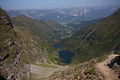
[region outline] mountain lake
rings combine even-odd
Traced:
[[[70,64],[72,61],[72,59],[74,55],[73,51],[72,53],[71,50],[59,50],[58,52],[60,59],[61,57],[62,62],[66,64]],[[62,47],[62,46],[63,45],[59,44],[56,43],[52,45],[52,47],[58,49]]]

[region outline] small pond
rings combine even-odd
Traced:
[[[58,51],[59,57],[60,57],[62,62],[66,64],[70,64],[74,55],[73,51],[72,53],[71,50],[60,50]],[[56,43],[52,45],[52,47],[58,49],[62,47],[62,45],[57,43]]]
[[[61,57],[62,62],[67,63],[65,64],[70,64],[74,55],[74,53],[73,53],[69,50],[61,50],[59,51],[58,51],[60,59]]]

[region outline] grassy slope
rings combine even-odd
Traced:
[[[21,75],[21,77],[25,78],[25,80],[26,80],[26,74],[29,69],[28,63],[52,63],[50,62],[54,61],[54,63],[58,63],[57,62],[58,57],[54,54],[56,54],[54,50],[50,47],[42,42],[42,39],[37,36],[32,34],[31,31],[23,27],[14,27],[10,25],[4,24],[9,20],[6,20],[7,13],[4,10],[0,9],[0,40],[0,71],[0,76],[7,77],[5,76],[10,76],[17,77]],[[51,54],[52,57],[54,57],[51,61],[49,54]],[[27,22],[26,24],[24,20],[23,22],[27,25]],[[6,18],[3,18],[4,17]]]
[[[13,23],[18,30],[19,30],[21,36],[22,34],[23,38],[23,42],[27,43],[27,44],[30,48],[30,49],[27,48],[26,50],[28,50],[31,54],[33,54],[34,57],[32,59],[32,55],[31,56],[32,63],[35,59],[34,58],[36,55],[36,59],[40,59],[41,58],[37,55],[42,53],[42,52],[41,53],[41,50],[39,52],[39,47],[41,49],[42,49],[42,51],[44,51],[46,50],[46,52],[43,52],[44,53],[49,53],[49,54],[43,54],[44,58],[45,56],[46,55],[47,61],[48,62],[58,63],[59,59],[57,55],[57,52],[54,50],[53,49],[49,44],[53,44],[52,43],[57,41],[55,40],[60,40],[63,35],[64,37],[64,34],[67,34],[63,27],[64,26],[62,26],[59,24],[53,21],[48,20],[40,21],[35,20],[27,17],[25,16],[19,16],[17,17],[16,17],[13,19]],[[32,50],[31,48],[34,48],[34,47],[38,48],[37,50]],[[29,37],[30,35],[30,39]],[[42,59],[42,56],[41,57]]]
[[[97,23],[98,22],[104,20],[102,19],[97,19],[93,20],[83,21],[78,21],[80,20],[71,22],[64,24],[64,25],[72,29],[73,32],[75,32],[82,28],[86,26],[89,26]]]
[[[67,32],[63,29],[64,27],[63,26],[53,21],[45,20],[47,21],[40,21],[26,17],[27,16],[20,16],[13,18],[13,24],[18,27],[24,27],[31,31],[33,34],[34,35],[38,36],[42,41],[43,39],[43,42],[51,44],[51,43],[56,42],[56,41],[61,39],[63,35],[64,36],[66,33]]]
[[[91,59],[102,55],[111,51],[112,51],[113,47],[117,44],[119,43],[120,37],[120,10],[119,10],[112,15],[108,17],[102,21],[96,24],[89,27],[82,28],[81,30],[76,33],[71,37],[67,39],[63,40],[64,47],[67,48],[68,48],[74,51],[76,55],[73,60],[73,63],[83,62]]]
[[[38,63],[53,63],[57,64],[59,59],[57,55],[57,53],[53,48],[46,44],[42,42],[42,40],[37,36],[33,35],[31,31],[30,31],[25,28],[19,27],[20,28],[16,27],[15,28],[15,29],[20,38],[21,42],[22,40],[23,45],[23,49],[25,52],[24,56],[25,54],[28,58],[28,60],[29,62],[34,64],[35,63],[36,65],[36,61]],[[52,60],[51,58],[52,56]]]

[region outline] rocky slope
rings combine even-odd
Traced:
[[[82,28],[81,30],[77,32],[71,37],[63,40],[62,43],[63,44],[65,48],[72,50],[73,50],[74,53],[76,53],[76,55],[73,60],[74,63],[81,62],[83,62],[91,59],[102,55],[108,53],[112,51],[115,53],[120,53],[120,25],[119,20],[120,22],[120,8],[119,10],[115,12],[115,13],[110,16],[109,16],[103,20],[98,23],[94,25]]]
[[[63,71],[57,71],[52,75],[50,76],[48,80],[105,80],[104,76],[102,75],[103,74],[98,71],[100,70],[97,70],[95,65],[99,62],[103,61],[106,57],[107,56],[103,56],[95,59],[93,59],[87,62],[81,63],[77,65],[75,65]]]
[[[120,56],[113,54],[109,54],[111,55],[105,55],[91,60],[83,63],[81,63],[77,65],[75,65],[63,71],[57,71],[53,74],[50,76],[48,80],[120,80],[120,74],[119,76],[120,72],[119,73],[120,69],[120,65],[119,63],[120,59]]]
[[[48,46],[42,42],[40,38],[32,34],[31,31],[28,30],[24,28],[18,27],[14,27],[12,23],[11,19],[4,10],[0,9],[0,80],[2,79],[12,80],[29,80],[30,78],[30,67],[29,63],[35,63],[33,64],[44,63],[51,63],[51,61],[48,53],[51,53],[51,56],[54,51]]]
[[[120,57],[120,56],[117,55],[115,54],[112,54],[108,56],[108,58],[102,62],[96,64],[96,69],[99,70],[104,75],[105,78],[105,80],[119,80],[120,78],[119,78],[120,64],[118,64],[120,60],[119,60],[120,58],[117,57]],[[114,69],[111,69],[110,67],[114,67]],[[110,65],[109,67],[108,65]],[[111,64],[113,64],[111,65]],[[116,69],[114,70],[114,69]]]
[[[1,77],[4,77],[5,79],[12,80],[16,79],[20,80],[22,77],[26,76],[29,71],[29,65],[27,64],[27,60],[25,60],[27,59],[20,57],[24,54],[22,48],[22,43],[19,39],[18,36],[14,30],[12,25],[11,20],[10,18],[4,10],[0,9],[0,20],[1,18],[0,23],[0,73]]]

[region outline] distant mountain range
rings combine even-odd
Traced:
[[[112,7],[108,8],[100,8],[98,9],[86,7],[77,7],[75,8],[60,9],[44,10],[38,9],[22,10],[9,10],[8,12],[10,16],[14,17],[20,15],[26,15],[26,16],[40,20],[48,19],[53,20],[58,22],[62,22],[62,23],[75,21],[80,20],[84,21],[87,20],[91,20],[96,19],[103,18],[110,15],[111,14],[117,9]]]

